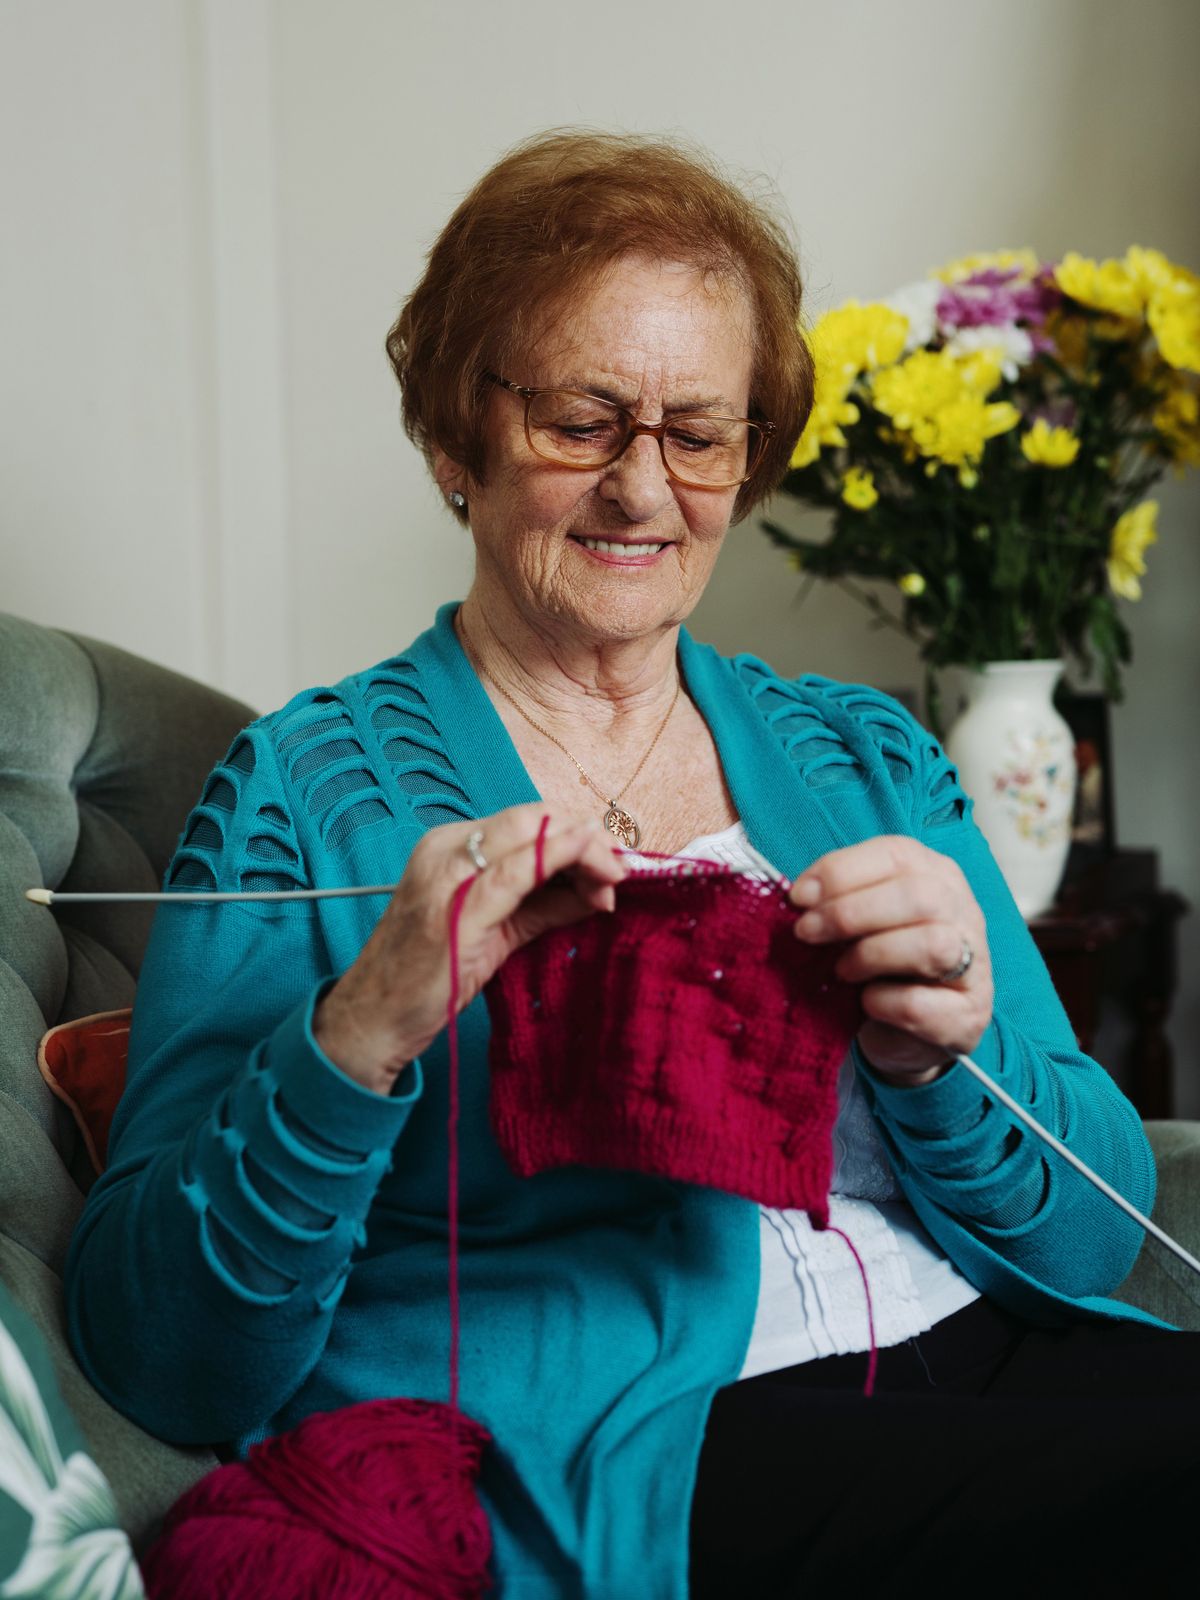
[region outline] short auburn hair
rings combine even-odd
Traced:
[[[813,362],[800,325],[803,280],[785,224],[762,202],[735,185],[705,152],[674,140],[561,128],[537,135],[516,146],[483,176],[462,201],[430,250],[425,271],[389,332],[385,347],[401,388],[405,431],[430,462],[437,447],[482,483],[486,469],[484,427],[489,397],[488,370],[509,370],[545,333],[544,320],[584,292],[621,258],[632,253],[663,261],[681,261],[745,290],[755,320],[749,414],[776,424],[757,469],[736,495],[735,521],[768,496],[781,479],[813,404]]]

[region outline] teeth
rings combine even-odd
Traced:
[[[640,556],[654,554],[664,547],[662,543],[648,543],[636,544],[612,542],[580,536],[579,541],[588,549],[603,553],[613,553],[629,556]]]

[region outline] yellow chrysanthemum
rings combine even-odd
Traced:
[[[815,399],[811,417],[791,456],[791,467],[800,469],[816,460],[822,447],[841,448],[847,443],[843,429],[857,421],[860,413],[848,395],[861,374],[896,361],[902,353],[908,329],[907,318],[881,304],[861,305],[854,299],[824,315],[811,331],[810,343],[815,365]]]
[[[1186,269],[1170,261],[1161,251],[1134,245],[1127,250],[1122,263],[1126,272],[1141,293],[1144,303],[1148,303],[1155,294],[1179,280],[1193,276]]]
[[[908,318],[881,303],[860,304],[855,300],[851,300],[829,313],[818,322],[813,334],[814,344],[822,348],[826,360],[839,360],[846,371],[857,375],[895,362],[902,354],[908,331]]]
[[[938,463],[959,467],[977,465],[987,440],[1018,425],[1021,419],[1016,407],[1006,402],[988,404],[986,398],[1000,380],[1000,358],[987,350],[962,360],[944,352],[917,351],[900,364],[877,373],[872,384],[873,403],[891,420],[896,429],[908,435],[935,472]]]
[[[1124,319],[1139,319],[1145,307],[1145,298],[1138,283],[1121,261],[1111,260],[1098,262],[1070,251],[1054,270],[1055,281],[1064,293],[1079,303]]]
[[[900,577],[897,581],[898,588],[907,596],[916,597],[922,594],[926,588],[926,579],[918,572],[909,572]]]
[[[845,446],[847,442],[843,427],[852,425],[860,418],[859,408],[848,400],[845,393],[818,365],[816,378],[814,404],[807,424],[790,457],[790,468],[799,469],[814,463],[823,447],[835,448]]]
[[[1022,248],[1014,250],[1001,249],[997,251],[972,254],[958,259],[937,270],[932,275],[942,281],[952,284],[989,268],[1006,271],[1017,267],[1031,277],[1037,272],[1039,265],[1038,257],[1032,249]]]
[[[1184,381],[1178,381],[1170,387],[1152,416],[1153,425],[1163,438],[1172,461],[1179,467],[1200,465],[1200,395]]]
[[[1022,435],[1020,442],[1022,453],[1032,464],[1055,468],[1067,467],[1076,459],[1080,448],[1080,440],[1067,428],[1049,426],[1044,418],[1039,418],[1028,431]]]
[[[1114,528],[1106,566],[1110,586],[1115,594],[1132,601],[1140,600],[1142,592],[1139,579],[1146,571],[1144,550],[1157,540],[1156,519],[1159,504],[1153,500],[1147,500],[1132,508],[1119,518]]]
[[[1147,317],[1164,360],[1175,369],[1200,373],[1200,280],[1187,281],[1182,277],[1157,289],[1150,300]]]
[[[879,496],[874,484],[873,474],[868,470],[852,467],[846,473],[842,488],[842,500],[853,509],[868,510],[878,502]]]

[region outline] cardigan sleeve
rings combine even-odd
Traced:
[[[958,1064],[930,1084],[909,1089],[887,1083],[858,1056],[858,1065],[900,1181],[934,1233],[953,1256],[954,1233],[964,1229],[979,1246],[1042,1285],[1070,1299],[1108,1293],[1127,1275],[1142,1241],[1139,1227],[988,1095]],[[971,805],[941,747],[896,703],[886,699],[889,740],[906,743],[911,781],[911,831],[929,847],[953,859],[962,870],[985,916],[996,987],[993,1019],[973,1056],[981,1067],[1064,1144],[1145,1214],[1153,1203],[1156,1171],[1140,1118],[1106,1071],[1081,1051],[1039,952],[982,836],[971,817]]]
[[[407,1067],[390,1098],[360,1087],[322,1054],[312,1033],[313,1008],[333,973],[312,902],[269,905],[168,903],[159,907],[139,981],[125,1091],[112,1127],[108,1169],[92,1188],[69,1253],[66,1286],[70,1335],[77,1357],[93,1383],[112,1404],[155,1434],[183,1443],[226,1441],[259,1428],[293,1394],[319,1359],[379,1182],[391,1164],[392,1147],[422,1090],[420,1063]],[[256,723],[242,735],[207,784],[166,876],[168,890],[302,887],[310,877],[292,826],[269,732]]]

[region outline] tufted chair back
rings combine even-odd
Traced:
[[[55,1023],[131,1004],[153,907],[39,907],[23,899],[25,888],[157,890],[184,821],[209,770],[254,712],[224,695],[109,645],[0,614],[0,1276],[41,1329],[54,1358],[60,1385],[116,1493],[123,1520],[136,1537],[212,1459],[205,1451],[177,1451],[147,1436],[108,1407],[75,1366],[64,1338],[60,1278],[69,1239],[92,1175],[72,1120],[42,1081],[35,1062],[39,1039]]]

